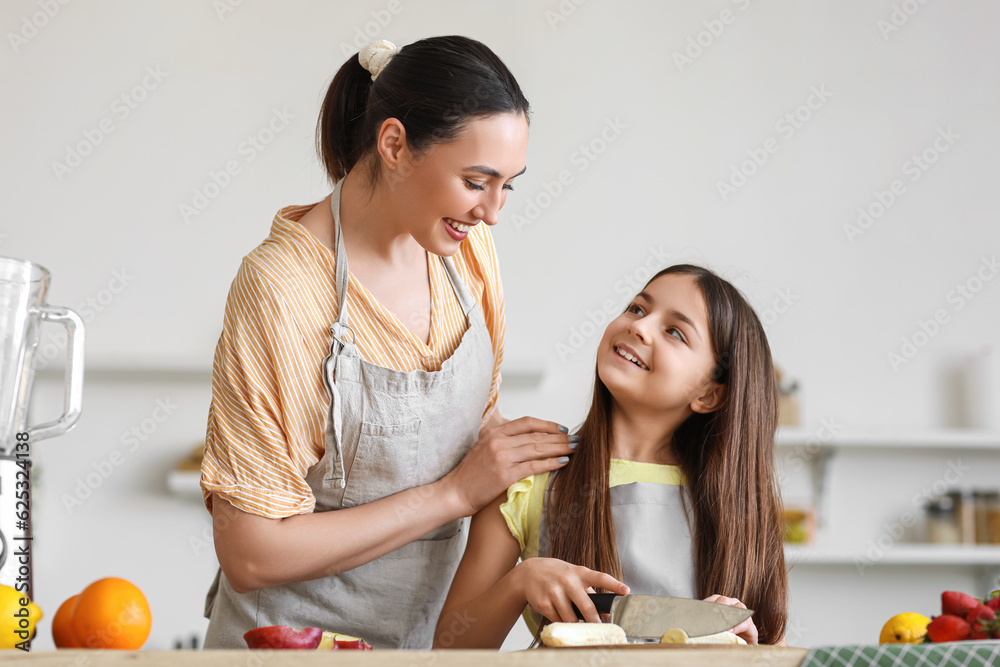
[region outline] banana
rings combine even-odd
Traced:
[[[541,639],[545,646],[553,647],[627,644],[625,632],[620,626],[609,623],[580,623],[550,623],[542,630]]]
[[[685,631],[681,629],[670,629],[665,632],[661,638],[660,643],[665,644],[671,643],[694,644],[712,644],[735,645],[745,645],[747,642],[737,635],[727,631],[693,638],[689,637]]]

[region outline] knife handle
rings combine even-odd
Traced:
[[[594,604],[598,613],[606,615],[611,613],[612,605],[613,601],[617,594],[611,593],[590,593],[588,596]],[[577,606],[573,602],[572,607],[578,619],[584,618]]]

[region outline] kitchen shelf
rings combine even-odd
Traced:
[[[921,451],[931,454],[942,452],[964,451],[1000,455],[1000,433],[982,430],[964,429],[935,429],[845,428],[838,425],[808,427],[780,427],[776,435],[776,459],[779,465],[805,463],[809,466],[812,488],[812,498],[819,526],[825,524],[825,494],[830,459],[837,455],[868,452]]]
[[[211,382],[212,372],[211,364],[193,364],[185,362],[155,361],[135,361],[124,359],[94,359],[86,358],[84,365],[84,380],[115,382],[158,381],[174,381]],[[45,368],[38,371],[36,377],[41,379],[61,381],[65,372],[61,361],[53,361]]]
[[[174,360],[145,361],[126,359],[98,358],[87,358],[84,364],[84,380],[113,382],[160,381],[212,383],[212,366],[210,361],[204,364],[193,364],[188,361]],[[537,388],[545,377],[545,368],[543,364],[530,361],[519,362],[515,360],[505,362],[502,372],[503,388],[520,390]],[[50,363],[43,369],[37,371],[36,377],[44,380],[63,381],[65,373],[63,360],[59,359]]]
[[[845,429],[829,437],[824,437],[825,430],[822,426],[810,429],[801,427],[789,428],[783,427],[778,430],[776,437],[776,446],[780,448],[810,447],[829,448],[890,449],[950,449],[995,450],[1000,454],[1000,433],[968,429],[925,429],[919,430]]]
[[[852,565],[863,562],[873,565],[953,565],[980,566],[1000,568],[1000,546],[983,545],[896,544],[885,550],[879,558],[869,558],[866,545],[859,545],[855,550],[837,549],[799,545],[785,545],[786,565],[792,566],[829,565]]]
[[[167,487],[169,491],[178,496],[182,496],[187,498],[201,500],[202,498],[202,493],[200,485],[200,475],[200,471],[172,470],[167,474]]]

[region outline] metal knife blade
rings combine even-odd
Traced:
[[[621,626],[630,639],[658,640],[666,630],[674,628],[682,629],[691,637],[698,637],[728,630],[738,625],[753,614],[752,610],[711,602],[662,596],[638,595],[618,595],[611,593],[589,594],[600,614],[610,614],[612,623]]]

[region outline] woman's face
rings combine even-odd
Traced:
[[[402,165],[389,176],[387,186],[394,190],[392,199],[399,203],[398,218],[408,221],[409,231],[416,241],[428,251],[441,256],[453,256],[473,225],[480,224],[495,225],[513,179],[524,171],[528,136],[528,125],[524,114],[501,113],[471,120],[463,131],[453,140],[437,143],[418,156],[409,155]]]
[[[668,274],[655,279],[633,300],[624,313],[610,323],[605,332],[598,350],[597,361],[598,375],[619,404],[645,412],[675,412],[686,418],[687,411],[708,412],[717,408],[721,395],[721,387],[710,379],[715,363],[704,297],[693,276],[681,274]]]

